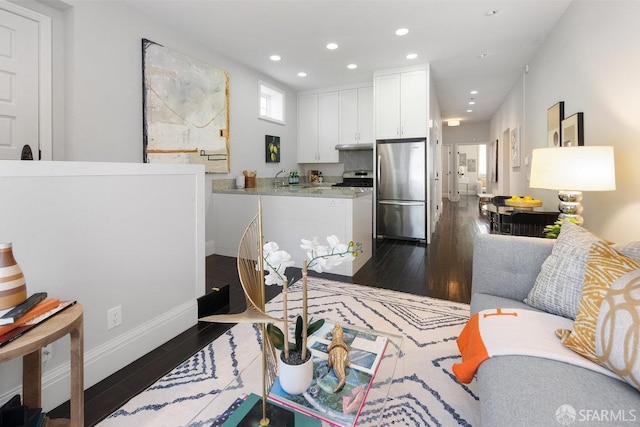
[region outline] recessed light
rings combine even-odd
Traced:
[[[478,94],[478,91],[477,90],[473,90],[469,93],[473,95]]]
[[[484,58],[488,56],[490,54],[486,53],[481,53],[476,56],[479,58]]]
[[[278,55],[271,55],[270,58],[272,61],[280,61],[281,59],[282,58]]]
[[[409,33],[409,30],[406,28],[400,28],[396,30],[395,33],[398,36],[403,36]]]
[[[495,9],[491,10],[489,10],[485,12],[485,16],[494,16],[498,14],[499,12],[499,10]]]
[[[475,101],[471,101],[470,100],[469,105],[475,105]]]
[[[448,126],[451,127],[459,126],[460,124],[460,120],[456,119],[452,119],[448,120]]]
[[[469,113],[473,112],[473,110],[471,109],[467,109],[469,110],[465,110]]]
[[[306,77],[307,75],[307,73],[305,72],[299,72],[296,74],[300,77]]]
[[[349,69],[356,69],[358,67],[357,64],[350,64],[346,67]]]
[[[338,48],[338,44],[334,43],[328,43],[326,46],[326,48],[330,50],[334,50]]]
[[[415,53],[411,53],[405,56],[407,57],[405,58],[410,59],[415,59],[419,56]]]

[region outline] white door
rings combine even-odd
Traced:
[[[0,159],[20,159],[23,147],[29,145],[34,157],[37,161],[39,150],[39,25],[36,21],[20,16],[8,11],[0,9]]]

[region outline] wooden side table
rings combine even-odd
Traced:
[[[42,348],[68,334],[70,335],[70,427],[84,427],[84,407],[83,314],[83,307],[79,304],[75,304],[40,324],[4,347],[0,348],[0,363],[18,357],[23,356],[23,404],[34,408],[41,407],[42,387]]]

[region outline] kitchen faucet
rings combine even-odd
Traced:
[[[281,169],[280,171],[275,174],[273,185],[274,183],[274,187],[278,187],[280,185],[284,185],[284,183],[277,177],[281,174],[286,172],[285,169]]]

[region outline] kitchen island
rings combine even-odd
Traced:
[[[334,234],[343,242],[361,242],[363,251],[353,261],[335,267],[329,273],[352,276],[372,257],[372,189],[345,187],[331,187],[326,185],[270,187],[262,186],[246,189],[224,188],[213,188],[213,212],[215,217],[213,222],[214,254],[236,257],[240,239],[246,227],[258,211],[258,199],[262,200],[263,220],[263,231],[265,242],[272,241],[277,242],[281,249],[290,253],[298,268],[307,255],[300,247],[300,239],[310,239],[316,236],[321,244],[326,244],[326,237]]]

